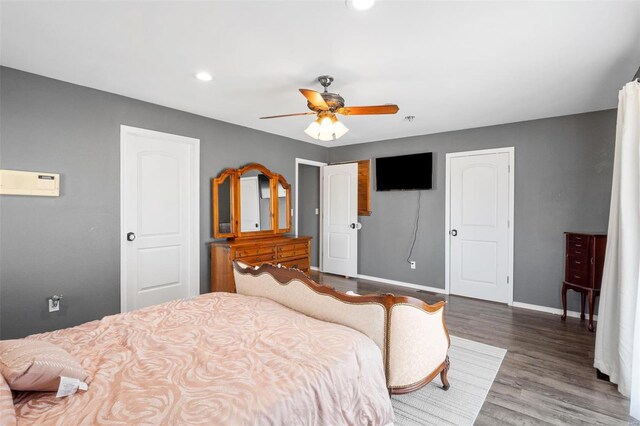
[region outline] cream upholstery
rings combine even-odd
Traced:
[[[373,301],[344,301],[333,295],[321,293],[301,280],[293,278],[289,282],[282,284],[268,272],[260,272],[256,275],[249,273],[241,273],[234,269],[236,291],[241,294],[268,298],[297,311],[324,321],[341,324],[359,331],[371,338],[382,351],[387,373],[387,386],[400,392],[403,388],[413,390],[426,383],[426,379],[441,371],[447,358],[449,343],[448,333],[443,321],[444,305],[430,313],[419,300],[413,300],[413,304],[396,302],[390,305],[389,298],[393,295],[379,296],[380,303]],[[254,267],[237,262],[240,267],[245,269]],[[390,306],[388,324],[385,303]],[[403,297],[402,301],[411,300]]]
[[[404,304],[396,304],[391,307],[390,317],[389,334],[388,375],[387,379],[389,387],[405,387],[419,382],[432,373],[445,361],[449,345],[449,339],[443,323],[443,309],[430,313],[414,305]]]
[[[386,313],[384,305],[376,303],[351,303],[340,300],[332,296],[316,292],[300,280],[293,280],[284,285],[280,283],[268,273],[264,273],[257,276],[239,273],[234,270],[237,293],[252,296],[258,296],[268,298],[306,315],[325,321],[341,324],[361,332],[373,340],[385,356],[385,331]]]

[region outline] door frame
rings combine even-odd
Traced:
[[[129,126],[121,125],[120,130],[120,256],[120,312],[125,312],[127,304],[126,255],[126,246],[125,211],[125,179],[126,161],[124,148],[130,135],[136,135],[146,137],[154,137],[177,143],[191,145],[191,192],[190,196],[192,201],[191,224],[192,222],[191,236],[192,244],[190,249],[191,261],[190,267],[192,280],[189,284],[189,294],[192,298],[200,294],[200,163],[200,140],[188,137]]]
[[[322,239],[322,231],[323,229],[322,224],[323,190],[323,184],[321,174],[321,168],[329,164],[327,163],[299,158],[295,158],[295,198],[294,215],[295,221],[294,232],[296,236],[298,236],[299,224],[298,218],[299,218],[298,202],[299,198],[298,196],[299,182],[299,165],[306,165],[318,167],[319,177],[320,181],[319,188],[319,213],[318,217],[319,223],[319,233],[318,250],[319,254],[318,265],[318,270],[322,271],[323,264],[322,259],[322,252],[323,248]]]
[[[513,275],[514,265],[514,209],[515,177],[515,147],[506,147],[502,148],[488,149],[460,152],[446,153],[446,167],[445,174],[446,178],[445,187],[445,228],[444,232],[445,238],[445,293],[450,295],[450,237],[449,233],[450,227],[451,175],[451,159],[454,158],[490,154],[507,153],[509,156],[509,171],[508,175],[509,183],[509,208],[508,219],[509,223],[508,242],[508,305],[513,306],[513,297],[514,279]]]

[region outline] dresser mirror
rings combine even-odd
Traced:
[[[282,233],[291,231],[291,216],[290,193],[290,187],[281,175],[277,183],[277,190],[278,196],[277,200],[278,220],[278,231]]]
[[[271,171],[258,163],[252,163],[238,169],[228,169],[212,180],[213,222],[213,233],[215,238],[252,238],[288,233],[291,229],[291,195],[290,186],[282,176]]]
[[[227,170],[221,174],[218,178],[213,179],[212,185],[213,213],[213,233],[216,238],[230,238],[235,236],[235,223],[234,218],[235,214],[234,193],[234,175]]]
[[[240,183],[239,188],[240,198],[240,232],[245,233],[249,233],[272,230],[271,193],[271,185],[270,178],[263,173],[256,170],[249,170],[240,176]]]

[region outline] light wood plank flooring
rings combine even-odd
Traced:
[[[540,424],[569,425],[597,424],[602,425],[636,424],[629,415],[629,401],[618,393],[614,385],[596,378],[593,362],[595,335],[586,329],[586,322],[570,317],[563,323],[559,316],[518,308],[512,308],[507,305],[461,297],[419,292],[411,289],[358,279],[350,279],[312,271],[312,278],[318,282],[331,286],[341,291],[351,290],[360,294],[375,293],[392,293],[412,296],[430,303],[445,299],[449,302],[445,309],[446,321],[450,334],[507,349],[507,354],[475,424],[482,425],[513,424],[517,425]]]

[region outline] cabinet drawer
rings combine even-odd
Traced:
[[[573,256],[569,255],[567,258],[567,262],[566,269],[571,270],[577,272],[583,272],[586,274],[588,271],[588,264],[589,266],[588,260],[586,256]]]
[[[277,249],[279,251],[283,251],[304,250],[308,250],[308,244],[306,243],[293,243],[295,244],[290,244],[282,245],[278,246]]]
[[[279,262],[280,266],[281,265],[288,268],[295,268],[303,271],[304,272],[308,273],[309,267],[310,267],[308,258],[299,258],[301,259],[287,260],[289,261]]]
[[[294,244],[283,246],[279,246],[277,251],[277,255],[278,259],[286,258],[291,257],[301,257],[309,254],[308,245],[304,243],[302,244]]]
[[[308,255],[308,251],[305,247],[305,249],[300,249],[289,251],[279,251],[277,255],[278,259],[281,259],[293,257],[301,257],[306,256]]]
[[[579,242],[587,243],[589,239],[589,237],[588,235],[576,234],[569,234],[568,237],[571,242],[572,242],[581,243]]]
[[[263,263],[275,263],[275,255],[273,254],[265,254],[267,255],[251,256],[245,257],[237,260],[253,265],[259,265]]]
[[[246,248],[240,248],[236,250],[236,258],[252,257],[257,256],[274,255],[275,253],[274,247],[248,247]]]
[[[575,241],[569,240],[567,247],[567,252],[570,256],[581,257],[588,257],[589,248],[588,241]]]
[[[585,286],[589,285],[588,284],[588,273],[580,271],[570,270],[566,273],[567,282],[574,284]]]

